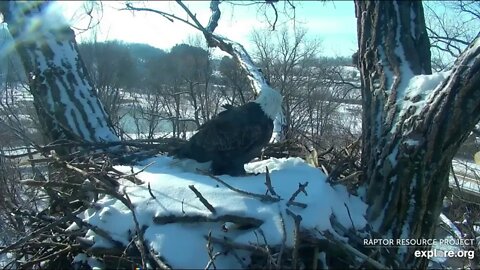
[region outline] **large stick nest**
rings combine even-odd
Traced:
[[[134,209],[128,194],[118,189],[120,178],[136,184],[142,183],[135,173],[125,174],[115,169],[113,165],[120,163],[132,163],[156,154],[165,154],[185,142],[177,139],[164,139],[148,141],[134,141],[97,145],[80,144],[64,142],[37,148],[37,153],[43,157],[29,161],[34,165],[32,178],[21,183],[40,190],[49,197],[45,208],[38,212],[32,212],[17,208],[12,214],[22,218],[29,231],[26,235],[2,249],[0,254],[13,254],[15,258],[6,268],[30,268],[34,267],[61,268],[72,264],[73,258],[81,253],[93,256],[107,265],[122,268],[142,267],[148,265],[160,268],[170,268],[162,257],[147,248],[142,236],[142,228],[138,228],[134,238],[127,247],[112,238],[107,231],[95,227],[83,221],[77,215],[90,208],[95,208],[95,202],[103,196],[108,195],[120,200],[129,208]],[[238,250],[247,250],[252,252],[251,264],[244,267],[253,269],[274,268],[278,269],[303,267],[312,268],[337,267],[363,267],[367,266],[382,267],[378,263],[370,258],[357,248],[362,245],[359,237],[355,237],[359,232],[349,231],[332,218],[331,222],[338,234],[325,233],[322,239],[313,238],[311,233],[300,229],[301,217],[289,212],[290,217],[295,221],[297,233],[294,247],[238,244],[207,235],[205,239],[206,245],[219,244],[231,252]],[[352,153],[357,153],[354,146],[348,150],[326,149],[317,158],[329,176],[330,183],[349,182],[353,188],[358,177],[356,160]],[[263,153],[263,157],[275,157],[308,156],[311,152],[299,143],[285,142],[268,146]],[[92,249],[92,241],[83,237],[88,229],[116,244],[114,249]],[[54,154],[59,147],[69,149],[72,154],[61,157]],[[81,228],[77,230],[67,230],[74,222]],[[350,240],[348,244],[338,236],[348,236]],[[252,220],[236,220],[248,224]],[[89,184],[84,183],[86,178],[90,179]],[[118,145],[123,146],[119,151]],[[334,166],[339,163],[340,167]]]

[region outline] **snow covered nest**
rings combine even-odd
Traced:
[[[169,157],[162,156],[146,160],[137,166],[116,166],[115,168],[127,174],[138,172],[136,176],[144,182],[141,186],[126,181],[121,185],[134,207],[134,213],[121,201],[107,195],[95,203],[96,208],[90,208],[79,216],[83,221],[108,232],[111,238],[126,247],[131,246],[138,228],[143,228],[143,239],[146,247],[165,263],[175,269],[204,269],[211,261],[212,254],[216,254],[213,261],[216,268],[233,269],[243,268],[249,265],[251,251],[237,249],[236,252],[225,252],[226,243],[264,247],[293,247],[295,239],[295,215],[301,216],[300,229],[309,233],[314,237],[322,239],[322,232],[329,231],[334,234],[330,219],[333,214],[339,223],[346,228],[364,228],[366,224],[364,216],[367,208],[360,198],[350,195],[344,186],[338,185],[333,187],[326,182],[326,176],[318,169],[312,167],[299,158],[277,159],[273,158],[246,164],[245,168],[248,173],[259,174],[240,177],[220,176],[216,178],[197,171],[187,170]],[[92,249],[107,249],[115,247],[112,242],[89,229],[84,237],[94,242]],[[110,267],[107,265],[99,265],[96,259],[80,253],[75,259],[89,264],[93,267]],[[273,191],[267,192],[269,188],[266,184],[266,167],[268,167]],[[79,227],[74,223],[68,230],[75,230]],[[302,186],[307,193],[300,192]]]

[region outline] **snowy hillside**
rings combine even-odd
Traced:
[[[326,183],[326,177],[319,169],[311,167],[300,158],[272,159],[245,164],[247,172],[253,174],[243,177],[219,176],[217,180],[210,176],[199,172],[171,158],[162,156],[145,160],[140,167],[118,166],[116,168],[127,174],[138,173],[137,177],[145,183],[136,185],[126,181],[122,185],[134,208],[134,215],[126,205],[117,199],[107,196],[95,203],[96,207],[88,210],[81,215],[83,221],[109,232],[114,242],[119,241],[125,248],[130,245],[138,228],[145,228],[143,235],[148,248],[174,269],[204,269],[210,261],[206,238],[210,231],[213,243],[210,255],[219,252],[214,261],[216,268],[230,269],[245,267],[250,263],[250,251],[232,252],[224,252],[222,241],[241,245],[280,246],[292,247],[294,243],[294,232],[295,224],[291,212],[302,217],[300,227],[302,231],[307,231],[317,238],[322,238],[320,232],[329,231],[333,232],[330,221],[332,215],[346,228],[351,228],[353,223],[356,229],[363,228],[366,224],[365,217],[366,205],[357,197],[348,194],[344,186],[333,187]],[[114,248],[113,242],[89,230],[85,237],[95,242],[91,249]],[[265,167],[269,168],[272,188],[277,195],[267,194]],[[95,259],[82,254],[76,257],[76,261],[97,265]],[[299,184],[305,185],[306,194],[299,192]],[[208,203],[202,202],[194,191],[198,191]],[[74,230],[79,227],[73,223],[69,230]],[[138,223],[137,227],[134,218]]]

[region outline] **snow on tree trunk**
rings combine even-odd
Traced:
[[[34,104],[47,139],[51,142],[61,139],[92,142],[113,141],[118,141],[107,115],[95,91],[84,64],[79,55],[74,33],[59,15],[55,13],[48,2],[26,1],[9,1],[0,3],[0,9],[15,41],[15,45],[29,78],[30,91],[34,97]]]
[[[366,197],[369,208],[367,217],[380,237],[391,238],[432,238],[441,211],[442,201],[447,191],[450,163],[458,148],[480,118],[480,43],[478,39],[458,58],[452,71],[431,75],[430,56],[430,46],[426,31],[422,3],[414,1],[355,1],[358,30],[359,54],[359,65],[362,76],[363,116],[363,140],[362,165],[367,192]],[[384,256],[386,264],[399,267],[425,268],[428,262],[423,258],[415,258],[413,248],[401,247],[390,249],[391,254]]]

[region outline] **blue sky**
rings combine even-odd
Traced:
[[[292,19],[293,13],[292,8],[284,8],[285,3],[278,3],[277,7],[280,16],[277,25],[277,29],[284,27],[303,27],[307,29],[309,38],[319,38],[322,42],[322,50],[324,55],[339,56],[351,56],[356,50],[356,22],[353,1],[331,1],[327,2],[313,1],[294,1],[295,9],[295,24]],[[93,40],[96,32],[96,39],[100,41],[117,39],[129,42],[146,43],[159,48],[168,49],[176,44],[184,42],[191,36],[198,35],[198,31],[180,22],[171,22],[156,14],[143,12],[118,11],[123,7],[123,1],[105,1],[103,5],[103,16],[97,31],[88,31],[77,35],[77,41]],[[254,5],[232,5],[228,3],[222,3],[220,7],[222,11],[222,17],[216,32],[244,44],[247,49],[251,49],[250,40],[251,30],[269,27],[268,20],[273,20],[273,10],[264,6]],[[81,27],[86,25],[85,16],[80,16],[82,2],[59,1],[58,5],[60,10],[71,24]],[[133,2],[135,5],[158,9],[166,12],[173,13],[183,18],[188,18],[174,1],[155,1],[153,2]],[[184,1],[202,23],[206,24],[210,15],[209,1]]]

